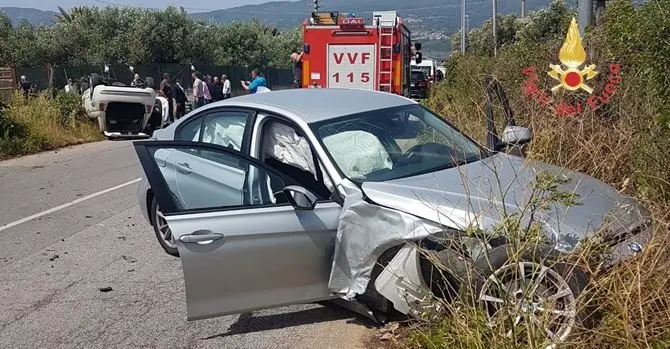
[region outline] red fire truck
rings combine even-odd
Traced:
[[[314,12],[310,18],[303,22],[304,43],[302,60],[303,65],[302,88],[347,88],[386,91],[409,97],[412,58],[421,62],[420,44],[412,45],[409,30],[394,11],[373,12],[373,25],[367,25],[365,19],[354,15],[341,14],[337,12]]]

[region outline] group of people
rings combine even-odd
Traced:
[[[193,85],[192,97],[194,102],[192,107],[196,109],[210,103],[231,98],[232,94],[231,82],[225,73],[221,77],[208,75],[203,76],[195,72],[192,73]],[[169,106],[169,122],[173,122],[185,115],[186,105],[188,101],[187,92],[181,84],[179,80],[173,86],[169,74],[165,73],[159,87],[159,95],[167,99]],[[251,94],[271,91],[267,86],[267,81],[263,75],[257,68],[251,71],[251,81],[241,80],[242,87]]]
[[[225,74],[220,78],[218,76],[213,78],[209,75],[206,75],[203,80],[196,72],[192,73],[193,85],[194,108],[198,108],[206,104],[226,99],[231,97],[231,82]]]

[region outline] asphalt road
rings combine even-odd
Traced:
[[[84,145],[0,162],[0,310],[0,348],[362,348],[373,333],[369,322],[343,309],[313,305],[302,305],[192,322],[187,322],[183,280],[179,260],[164,253],[157,242],[152,229],[141,215],[135,201],[135,192],[141,171],[130,141],[110,141]],[[112,287],[110,292],[100,292],[104,287]]]

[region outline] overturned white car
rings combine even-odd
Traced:
[[[108,77],[102,77],[97,74],[91,74],[88,80],[88,86],[82,93],[82,98],[85,109],[90,119],[97,119],[100,129],[108,138],[125,137],[150,137],[154,130],[161,128],[166,123],[168,115],[168,100],[158,96],[158,92],[153,87],[155,82],[150,76],[133,86],[126,86],[123,82],[113,81]]]

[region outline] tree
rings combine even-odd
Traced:
[[[183,9],[170,6],[164,10],[155,10],[109,7],[103,8],[76,7],[69,11],[60,8],[53,25],[35,27],[26,22],[13,27],[6,16],[0,14],[0,65],[13,64],[20,66],[31,66],[49,63],[60,65],[97,65],[119,63],[133,64],[154,63],[186,63],[246,66],[251,67],[288,66],[290,52],[298,47],[300,38],[298,29],[281,33],[275,28],[267,26],[257,20],[223,25],[196,19]]]

